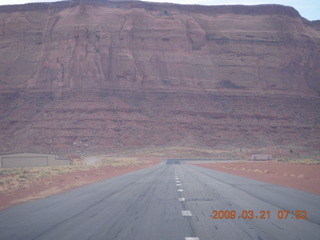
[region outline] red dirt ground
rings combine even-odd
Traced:
[[[205,163],[193,164],[195,165],[220,171],[233,174],[258,180],[288,187],[300,190],[317,194],[320,194],[320,165],[312,164],[281,163],[279,162],[225,162],[209,163]]]
[[[281,185],[316,194],[320,194],[320,165],[310,164],[309,165],[289,163],[265,162],[218,162],[216,163],[200,163],[195,165],[212,169],[237,175],[255,179],[275,184]],[[24,202],[47,197],[59,193],[65,192],[75,188],[100,181],[151,166],[158,164],[160,160],[155,160],[144,164],[136,166],[118,167],[109,167],[65,174],[33,182],[30,186],[18,189],[12,192],[6,193],[0,193],[0,209],[7,208],[18,204]]]
[[[0,209],[7,208],[18,204],[24,202],[42,198],[48,197],[55,194],[65,192],[73,189],[79,187],[89,184],[97,182],[114,177],[131,172],[156,165],[161,162],[158,160],[154,160],[140,165],[133,166],[117,167],[110,167],[110,166],[97,169],[83,171],[79,172],[69,173],[51,177],[37,181],[32,182],[28,187],[20,188],[12,192],[6,193],[0,193]]]

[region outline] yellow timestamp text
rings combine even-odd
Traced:
[[[269,219],[272,217],[274,217],[278,219],[307,219],[308,212],[305,210],[297,210],[293,211],[285,210],[280,210],[272,214],[271,215],[271,211],[263,210],[258,211],[250,210],[243,210],[239,211],[231,210],[213,210],[212,213],[211,218],[214,219],[265,219]]]

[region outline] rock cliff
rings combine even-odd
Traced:
[[[226,146],[244,147],[249,146],[302,145],[312,146],[316,148],[320,146],[320,34],[318,21],[310,22],[302,18],[294,8],[277,5],[242,6],[192,6],[138,2],[115,2],[93,0],[7,6],[0,7],[0,109],[1,113],[0,132],[0,152],[23,151],[88,152],[174,144],[188,144],[213,147]]]

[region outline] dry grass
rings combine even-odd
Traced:
[[[250,149],[242,148],[240,152],[234,151],[234,154],[238,156],[238,159],[250,159],[252,155],[258,155],[262,154],[263,155],[267,154],[268,155],[272,155],[273,160],[277,162],[290,162],[300,164],[320,164],[320,150],[312,149],[308,149],[304,147],[299,147],[288,145],[280,146]]]
[[[157,159],[166,159],[170,158],[181,159],[208,159],[212,158],[217,159],[231,159],[237,157],[235,153],[234,149],[220,150],[214,149],[207,147],[180,146],[179,146],[166,146],[162,147],[145,148],[139,149],[122,152],[120,157],[126,157],[135,158],[133,157],[148,159],[146,158]],[[119,154],[113,156],[119,157]]]
[[[98,160],[93,165],[86,165],[84,159],[78,159],[74,161],[75,165],[69,166],[40,167],[28,168],[10,168],[0,169],[0,192],[8,192],[13,191],[21,187],[27,187],[32,181],[37,181],[58,175],[100,168],[105,166],[118,167],[139,165],[150,159],[166,159],[170,158],[183,159],[243,159],[248,160],[253,154],[271,154],[276,162],[292,162],[302,164],[320,164],[320,156],[319,152],[310,152],[303,149],[294,148],[293,146],[287,146],[268,148],[251,149],[241,148],[236,148],[214,149],[207,147],[183,146],[178,145],[176,146],[170,146],[147,148],[137,149],[115,154],[92,156],[88,156],[85,158],[93,158]],[[244,169],[247,171],[266,172],[264,169]]]
[[[3,184],[0,184],[0,192],[10,192],[15,190],[20,187],[27,187],[32,182],[63,174],[87,170],[95,168],[95,166],[93,166],[71,165],[73,166],[65,166],[39,167],[17,168],[8,168],[0,169],[0,182]]]
[[[290,158],[285,158],[277,159],[277,162],[287,162],[299,164],[315,164],[320,165],[320,158],[316,157],[312,157],[314,158],[302,158],[298,159]]]
[[[99,166],[106,166],[117,167],[132,166],[139,165],[144,163],[144,161],[137,157],[116,156],[105,155],[101,155],[97,156],[94,156],[94,158],[96,158],[99,163],[98,167]]]
[[[67,166],[57,166],[39,167],[17,168],[0,168],[0,192],[11,192],[16,190],[22,187],[27,188],[32,182],[36,181],[40,181],[54,176],[66,174],[75,172],[79,172],[88,170],[95,169],[107,166],[118,167],[138,165],[144,162],[138,158],[134,157],[108,157],[106,154],[101,156],[94,156],[102,161],[98,164],[92,165],[86,165],[79,161],[75,165]]]

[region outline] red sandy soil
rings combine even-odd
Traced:
[[[320,194],[320,165],[312,164],[281,163],[277,162],[225,162],[209,163],[205,163],[193,164],[195,165],[233,174],[258,180],[270,183],[284,186],[300,190],[317,194]]]
[[[114,167],[109,166],[101,168],[89,170],[78,172],[69,173],[51,177],[37,181],[32,182],[28,187],[23,187],[16,190],[12,192],[4,193],[0,193],[0,209],[7,208],[18,204],[24,202],[42,198],[48,197],[55,194],[65,192],[73,189],[79,187],[89,184],[97,182],[114,177],[131,172],[141,169],[153,166],[161,162],[157,160],[155,160],[139,165],[134,166]]]

